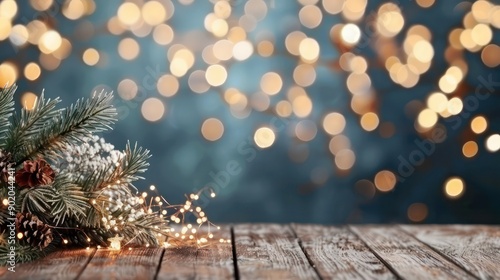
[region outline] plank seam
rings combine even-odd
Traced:
[[[163,248],[161,255],[159,259],[159,262],[157,266],[155,274],[153,278],[154,279],[156,280],[158,277],[161,267],[161,266],[165,252],[165,250],[167,249]]]
[[[303,245],[302,240],[299,238],[292,225],[294,224],[289,224],[288,226],[292,232],[292,233],[296,239],[301,250],[305,256],[308,261],[308,262],[312,268],[315,272],[319,279],[322,280],[323,278],[319,272],[316,266],[308,253]]]
[[[350,225],[346,226],[347,230],[348,230],[358,238],[361,242],[365,244],[366,247],[371,251],[373,255],[383,263],[394,275],[397,279],[404,279],[394,268],[377,253],[376,252],[373,248],[369,246],[369,244],[362,239],[354,230],[353,231]]]
[[[233,259],[234,272],[234,276],[236,280],[238,280],[240,279],[239,270],[237,262],[236,242],[235,239],[234,227],[232,226],[230,227],[231,239],[231,243]]]
[[[474,278],[478,279],[482,279],[478,276],[477,276],[455,261],[451,258],[441,252],[430,245],[419,239],[410,232],[409,232],[402,227],[403,226],[398,225],[398,227],[401,231],[405,233],[415,240],[436,253],[442,257],[446,260],[453,264]]]
[[[97,249],[94,249],[92,253],[91,253],[83,267],[74,279],[76,280],[79,279],[87,267],[88,265],[95,255],[97,251]]]

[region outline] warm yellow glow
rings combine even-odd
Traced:
[[[366,59],[361,56],[356,56],[352,58],[349,63],[349,67],[353,73],[358,74],[362,74],[366,72],[368,67],[368,65]]]
[[[427,99],[427,106],[432,110],[437,113],[440,113],[447,109],[448,105],[448,99],[446,95],[442,93],[438,92],[435,92],[430,95]]]
[[[39,60],[41,66],[47,70],[54,70],[58,68],[61,62],[61,60],[51,54],[45,54],[41,53]]]
[[[211,141],[215,141],[219,140],[222,136],[224,132],[224,128],[223,123],[219,120],[215,118],[209,118],[204,121],[201,128],[201,132],[203,137],[207,140]]]
[[[36,103],[37,99],[37,95],[31,92],[27,92],[23,94],[21,98],[21,104],[25,110],[32,110],[34,107]]]
[[[343,9],[345,2],[345,0],[331,1],[333,0],[322,0],[322,4],[325,11],[331,14],[335,14],[333,15],[340,13]]]
[[[409,219],[413,222],[421,222],[425,220],[427,218],[428,214],[428,209],[426,205],[422,203],[413,203],[408,207],[407,214]],[[433,3],[434,0],[432,0]],[[419,0],[422,1],[424,0]]]
[[[317,128],[313,121],[307,120],[301,120],[303,121],[298,122],[295,128],[295,134],[298,139],[305,142],[310,141],[314,139],[317,133]]]
[[[176,94],[179,88],[179,84],[178,80],[175,76],[168,74],[166,74],[161,76],[158,80],[157,85],[157,89],[160,94],[167,97],[170,97]]]
[[[315,39],[311,38],[305,38],[300,42],[299,47],[299,53],[303,61],[306,62],[311,63],[316,61],[319,57],[320,51],[320,47],[318,43]]]
[[[123,239],[123,237],[119,237],[118,235],[114,236],[116,237],[108,238],[108,240],[110,243],[110,247],[108,247],[112,250],[116,250],[117,251],[121,250],[121,242]]]
[[[17,238],[20,239],[22,239],[24,236],[22,232],[18,232],[17,234]]]
[[[417,3],[420,7],[424,8],[428,8],[432,6],[435,2],[435,0],[417,0]]]
[[[142,10],[142,15],[144,22],[145,22],[150,25],[157,25],[161,23],[166,19],[167,15],[165,8],[160,2],[156,1],[148,1],[143,5]]]
[[[348,23],[342,27],[341,33],[341,37],[343,41],[349,45],[354,45],[359,42],[359,41],[361,37],[361,31],[357,25],[350,23]]]
[[[438,120],[438,116],[433,110],[429,109],[425,109],[421,111],[418,116],[418,124],[423,128],[430,128],[434,126],[437,122]]]
[[[293,109],[294,114],[298,117],[299,117],[303,118],[308,116],[312,112],[313,106],[312,100],[307,96],[306,95],[302,95],[295,98],[292,103]]]
[[[463,108],[463,104],[461,99],[457,97],[451,98],[448,102],[447,108],[449,113],[453,115],[456,115],[460,114]]]
[[[445,194],[450,198],[458,198],[463,194],[465,187],[465,185],[462,179],[457,177],[451,177],[446,181],[445,186]]]
[[[220,86],[225,83],[225,82],[227,78],[227,72],[224,66],[215,64],[217,65],[210,65],[207,69],[205,75],[205,77],[207,81],[210,85],[215,87]]]
[[[240,41],[234,45],[232,52],[233,56],[236,60],[241,61],[248,59],[253,53],[254,49],[253,50],[253,45],[248,41]]]
[[[0,26],[3,28],[0,28],[0,41],[5,39],[8,38],[11,33],[12,25],[10,20],[4,17],[1,17],[0,15]]]
[[[10,33],[9,38],[12,43],[17,46],[19,46],[23,45],[28,42],[29,35],[28,30],[24,25],[18,24],[14,26],[13,26]],[[2,32],[3,31],[0,31],[0,37]]]
[[[17,67],[13,64],[9,62],[5,62],[0,64],[0,87],[9,86],[13,85],[16,81],[18,76],[17,69]]]
[[[465,157],[469,158],[473,157],[477,154],[478,150],[478,146],[476,142],[474,141],[469,141],[465,143],[462,148],[462,151]]]
[[[424,40],[419,40],[421,41],[416,42],[413,48],[413,53],[414,57],[418,59],[421,62],[430,62],[432,59],[434,55],[434,51],[433,47],[429,42]]]
[[[309,64],[299,64],[294,70],[293,74],[293,78],[297,85],[304,87],[305,87],[309,86],[313,84],[316,78],[316,74],[315,67]]]
[[[488,123],[485,117],[483,116],[476,116],[471,122],[471,128],[474,133],[479,134],[485,132],[488,126]]]
[[[18,9],[17,3],[15,1],[11,0],[5,0],[1,2],[0,3],[0,17],[4,17],[5,18],[10,19],[14,18],[17,13]]]
[[[336,135],[330,140],[329,145],[329,149],[332,154],[335,155],[340,151],[345,149],[349,149],[351,146],[349,138],[348,138],[344,135]]]
[[[493,33],[489,25],[483,24],[478,24],[472,29],[471,34],[471,36],[474,43],[480,46],[485,46],[490,43],[493,37]]]
[[[99,61],[100,57],[99,53],[96,49],[92,48],[90,48],[86,50],[85,51],[83,54],[83,60],[85,63],[86,64],[90,66],[96,65]]]
[[[302,32],[298,31],[293,31],[286,36],[285,41],[285,45],[288,52],[293,55],[300,55],[300,51],[299,48],[302,41],[308,37]]]
[[[257,46],[257,53],[263,57],[268,57],[272,55],[274,51],[274,46],[272,42],[264,40],[265,41],[261,41]]]
[[[326,115],[323,120],[323,128],[328,134],[332,135],[336,135],[342,133],[346,125],[346,121],[343,115],[339,113],[335,112],[333,112]]]
[[[140,47],[136,40],[135,40],[131,38],[125,38],[120,41],[120,42],[118,46],[118,51],[121,57],[126,60],[132,60],[136,58],[139,54],[140,50]]]
[[[174,32],[172,28],[169,25],[165,24],[159,24],[154,28],[153,33],[153,38],[156,43],[160,45],[167,45],[171,43],[173,41],[174,37]]]
[[[53,0],[30,0],[30,5],[35,9],[39,11],[44,11],[51,7],[53,3]]]
[[[223,19],[227,19],[231,14],[232,10],[230,3],[226,1],[217,1],[214,6],[214,14],[218,17]]]
[[[392,190],[395,187],[396,183],[396,178],[393,172],[387,170],[383,170],[379,172],[378,172],[375,177],[374,179],[374,183],[377,189],[383,192],[387,192]]]
[[[289,117],[292,113],[293,112],[291,103],[285,100],[281,100],[283,101],[279,101],[276,106],[276,113],[281,117]]]
[[[386,3],[381,6],[378,11],[378,15],[376,23],[376,29],[382,36],[387,37],[393,37],[399,33],[402,29],[404,25],[404,19],[402,15],[399,7],[392,3]]]
[[[257,129],[254,135],[254,140],[256,145],[261,148],[267,148],[271,146],[274,142],[276,138],[275,134],[273,130],[267,127],[262,127],[258,129]]]
[[[72,46],[69,40],[63,37],[61,45],[56,51],[55,50],[52,54],[54,57],[60,60],[62,60],[66,58],[70,55],[72,47]]]
[[[70,1],[65,1],[65,3],[63,6],[63,13],[67,18],[72,20],[76,20],[82,17],[86,11],[85,6],[85,4],[83,0],[68,0]]]
[[[139,21],[141,17],[141,12],[139,8],[135,3],[130,2],[126,2],[122,4],[121,4],[118,10],[117,14],[118,18],[123,24],[128,25],[133,25]]]
[[[39,78],[40,74],[41,74],[41,70],[40,66],[36,63],[35,62],[31,62],[27,64],[24,69],[24,76],[29,80],[33,81]]]
[[[322,13],[319,7],[315,5],[305,5],[299,12],[299,19],[302,25],[308,28],[312,29],[317,27],[321,24],[322,18]]]
[[[160,99],[154,98],[147,98],[143,103],[141,108],[141,112],[143,116],[147,121],[154,122],[160,120],[163,116],[165,112],[165,107],[163,103]]]
[[[489,136],[486,141],[486,148],[491,152],[496,152],[500,150],[500,135],[498,134],[494,134],[490,136]]]
[[[494,44],[490,44],[483,49],[481,53],[481,58],[484,64],[489,67],[492,68],[496,67],[500,65],[500,55],[498,55],[500,52],[500,47]]]
[[[355,162],[356,158],[356,157],[353,151],[349,149],[344,149],[336,153],[335,159],[335,163],[338,169],[343,170],[348,170],[352,168]]]
[[[216,18],[212,23],[210,29],[213,34],[217,37],[221,37],[225,36],[228,32],[229,28],[228,24],[224,19]]]
[[[122,99],[127,100],[131,100],[136,97],[136,96],[138,92],[138,87],[136,83],[133,80],[129,79],[125,79],[121,81],[120,82],[117,87],[118,94]]]
[[[378,115],[372,112],[367,112],[369,113],[365,113],[361,118],[360,122],[363,129],[367,131],[372,131],[376,129],[378,127],[379,123],[379,120]]]
[[[274,95],[278,93],[281,89],[283,84],[283,82],[279,74],[278,74],[274,72],[268,72],[262,76],[260,83],[260,88],[261,86],[262,91],[270,95]]]
[[[57,31],[51,30],[49,30],[42,35],[39,40],[39,47],[42,52],[46,54],[48,54],[55,51],[56,50],[60,47],[62,43],[62,39],[60,35]]]
[[[440,78],[439,83],[439,87],[442,92],[447,93],[451,93],[455,91],[457,87],[459,81],[454,76],[447,74],[446,74]]]

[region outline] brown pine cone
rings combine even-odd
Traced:
[[[38,160],[30,161],[28,160],[23,163],[23,168],[17,171],[15,176],[16,182],[19,187],[30,187],[28,188],[36,187],[42,185],[50,185],[54,180],[55,174],[53,170],[50,166],[45,160],[41,159],[36,159]]]
[[[24,241],[33,246],[39,247],[41,249],[45,248],[52,242],[53,238],[51,228],[47,225],[41,221],[35,216],[30,213],[17,213],[16,218],[16,231],[23,234],[21,240]]]

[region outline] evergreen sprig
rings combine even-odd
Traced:
[[[9,119],[11,116],[14,109],[14,102],[13,97],[15,92],[17,88],[15,85],[11,87],[5,88],[0,89],[0,140],[2,140],[6,137],[4,135],[10,125]],[[1,144],[0,148],[4,148]]]
[[[56,159],[60,153],[68,144],[81,142],[83,138],[93,133],[101,132],[111,128],[115,121],[116,113],[115,108],[111,105],[112,95],[101,92],[86,100],[81,99],[67,109],[63,110],[56,116],[52,118],[50,122],[46,123],[42,130],[31,138],[21,149],[15,157],[16,166],[28,159],[38,156],[46,157],[52,159]]]

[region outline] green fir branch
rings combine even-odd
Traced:
[[[14,105],[13,96],[18,86],[14,85],[13,86],[0,89],[0,140],[3,140],[5,137],[5,133],[10,125],[9,119],[14,109]],[[0,147],[4,147],[0,143]]]
[[[53,185],[54,193],[53,197],[49,201],[51,204],[53,220],[56,226],[63,224],[66,218],[73,217],[78,220],[84,219],[87,210],[90,206],[87,198],[81,187],[73,183],[67,178],[58,176]]]
[[[115,108],[111,105],[112,95],[105,93],[101,93],[93,96],[93,98],[85,100],[81,99],[62,112],[59,116],[53,118],[51,122],[38,134],[31,139],[21,150],[16,159],[16,165],[20,164],[24,161],[39,156],[47,157],[51,159],[56,159],[64,148],[69,144],[76,144],[81,143],[82,139],[92,133],[104,131],[110,129],[115,120],[116,112]]]
[[[14,115],[13,122],[11,128],[8,130],[6,140],[6,149],[14,155],[18,154],[22,147],[29,143],[30,140],[42,131],[53,118],[60,114],[61,110],[55,110],[56,105],[61,101],[57,98],[53,100],[49,99],[45,99],[43,92],[35,103],[35,105],[32,109],[28,110],[22,107],[20,116]]]

